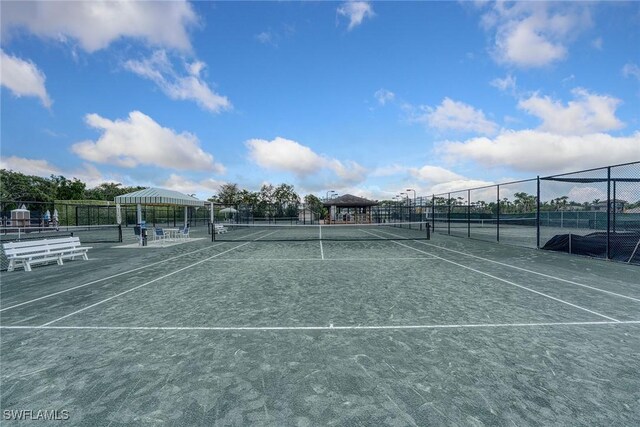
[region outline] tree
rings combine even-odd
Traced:
[[[263,184],[259,192],[258,210],[257,210],[258,216],[265,217],[269,217],[274,215],[273,206],[275,200],[274,197],[274,189],[273,185],[269,184]]]
[[[3,201],[13,201],[26,202],[30,201],[39,202],[52,202],[55,198],[55,186],[51,180],[42,177],[26,175],[21,173],[2,169],[0,172],[0,181],[2,188],[1,192]]]
[[[105,182],[93,188],[89,189],[85,191],[85,198],[92,200],[98,200],[113,201],[115,197],[144,189],[144,187],[137,186],[133,187],[123,187],[121,183]]]
[[[217,202],[226,205],[234,205],[238,204],[239,200],[239,195],[240,191],[236,183],[226,183],[220,186],[220,190],[218,194],[215,198]]]
[[[300,202],[300,198],[294,189],[293,185],[282,183],[275,188],[273,192],[273,196],[276,206],[276,212],[277,216],[294,217],[298,215],[298,206]]]
[[[322,202],[316,195],[310,194],[304,197],[304,201],[306,206],[309,210],[311,212],[318,218],[325,218],[328,212],[327,208],[323,206]]]
[[[62,176],[56,176],[52,175],[50,180],[54,188],[55,193],[54,198],[57,200],[83,200],[85,197],[86,184],[78,179],[69,180]]]

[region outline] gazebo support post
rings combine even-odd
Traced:
[[[188,208],[186,205],[184,208],[184,227],[186,228],[188,225]]]

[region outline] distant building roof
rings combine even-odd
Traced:
[[[337,197],[323,203],[324,206],[328,207],[332,206],[345,207],[357,207],[374,206],[378,204],[378,202],[348,194]]]

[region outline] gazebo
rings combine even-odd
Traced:
[[[372,206],[378,205],[378,202],[348,194],[331,199],[322,204],[329,209],[329,223],[350,223],[363,224],[372,222]]]
[[[184,206],[184,226],[187,227],[188,217],[188,207],[205,207],[205,202],[193,197],[176,191],[159,188],[148,188],[115,197],[117,222],[121,224],[121,204],[135,204],[137,207],[137,224],[143,222],[141,205],[145,205]]]

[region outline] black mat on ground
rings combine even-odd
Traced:
[[[603,258],[607,256],[607,232],[597,232],[585,235],[565,234],[556,235],[545,244],[542,249]],[[611,233],[609,238],[611,259],[619,261],[630,262],[636,264],[640,264],[640,232],[625,232],[623,233]]]

